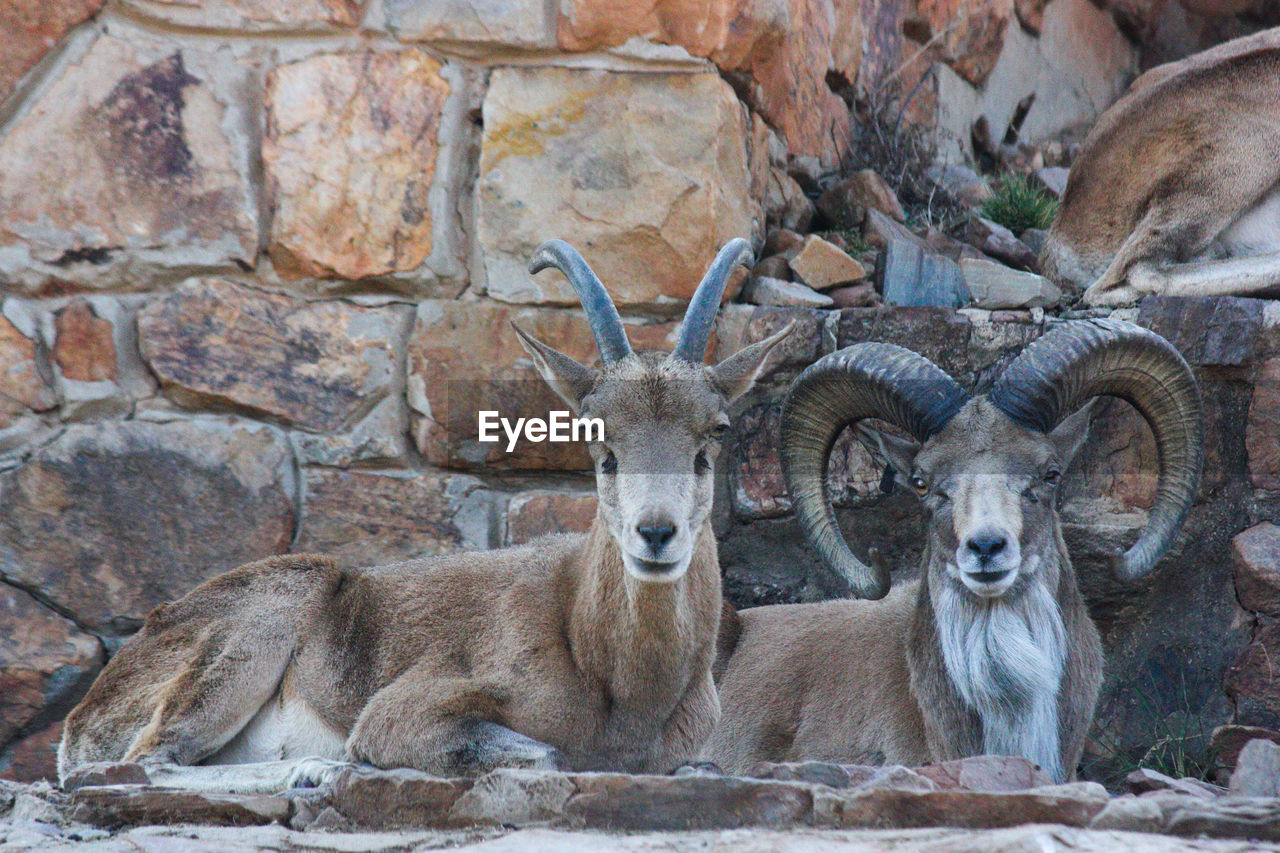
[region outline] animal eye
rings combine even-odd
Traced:
[[[695,471],[700,474],[705,473],[710,470],[710,464],[708,456],[705,450],[701,450],[696,454],[694,463]]]
[[[615,474],[617,470],[617,460],[612,451],[606,451],[606,455],[602,460],[600,464],[600,469],[602,473],[610,475]]]
[[[729,425],[725,424],[718,424],[711,430],[711,437],[717,441],[722,439],[729,433]]]
[[[1049,469],[1044,475],[1045,482],[1052,484],[1057,483],[1061,476],[1061,472],[1056,469]]]
[[[921,477],[916,475],[911,477],[910,477],[908,481],[910,485],[919,495],[925,495],[928,491],[928,483]]]

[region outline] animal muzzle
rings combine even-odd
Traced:
[[[624,549],[624,558],[628,572],[638,579],[647,581],[670,582],[682,576],[690,561],[689,538],[677,523],[668,516],[645,513],[634,526],[629,535],[630,547]]]
[[[984,525],[960,537],[960,543],[955,552],[956,558],[955,562],[962,583],[973,593],[982,597],[996,597],[1008,589],[1016,579],[1021,563],[1021,551],[1017,538],[998,526]]]

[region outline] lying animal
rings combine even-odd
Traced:
[[[972,399],[949,377],[922,356],[890,344],[862,343],[825,356],[797,377],[785,405],[781,438],[783,468],[797,516],[825,567],[856,597],[881,599],[890,587],[885,569],[865,566],[844,542],[823,483],[835,437],[851,423],[897,473],[897,482],[917,496],[928,521],[920,581],[902,584],[885,599],[782,605],[741,610],[717,663],[723,713],[703,755],[730,772],[743,772],[759,761],[826,760],[917,765],[984,753],[1018,754],[1038,764],[1057,781],[1073,776],[1094,710],[1104,666],[1099,636],[1088,614],[1061,532],[1055,497],[1065,471],[1087,435],[1091,398],[1111,394],[1135,405],[1154,431],[1161,461],[1156,501],[1139,541],[1115,563],[1124,578],[1138,580],[1161,559],[1183,522],[1197,490],[1202,461],[1202,404],[1190,370],[1173,346],[1149,331],[1115,320],[1068,322],[1031,345],[1004,372],[989,394]],[[860,424],[871,417],[904,429],[911,437],[903,438]]]
[[[1040,259],[1046,275],[1084,291],[1083,300],[1092,305],[1132,304],[1144,295],[1201,296],[1254,294],[1280,287],[1280,27],[1229,42],[1183,60],[1156,67],[1140,77],[1126,94],[1099,119],[1071,168],[1062,204]]]
[[[230,571],[150,614],[142,630],[117,653],[67,720],[58,759],[61,777],[89,762],[140,762],[156,784],[258,792],[329,781],[346,760],[448,775],[479,773],[500,766],[665,773],[695,756],[720,713],[711,673],[721,606],[720,573],[710,517],[714,465],[730,402],[749,388],[788,329],[744,349],[714,367],[703,367],[703,355],[727,279],[751,254],[745,240],[733,240],[721,250],[694,295],[673,354],[634,353],[605,288],[576,251],[558,240],[541,247],[530,270],[558,267],[576,287],[604,363],[595,371],[519,331],[521,341],[540,374],[574,410],[605,422],[605,441],[592,443],[600,510],[587,534],[546,538],[524,547],[415,560],[376,569],[343,570],[321,555],[277,556]]]

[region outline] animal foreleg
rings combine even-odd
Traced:
[[[439,775],[480,774],[499,767],[535,769],[565,769],[566,761],[557,748],[519,733],[494,720],[502,717],[492,694],[469,681],[432,679],[430,675],[415,674],[412,670],[374,695],[361,713],[347,741],[346,751],[351,757],[383,768],[408,767]]]
[[[1157,293],[1168,296],[1199,297],[1254,294],[1280,287],[1280,252],[1271,254],[1235,257],[1229,259],[1158,266],[1153,264],[1138,264],[1130,271],[1129,280],[1132,287],[1143,293]]]

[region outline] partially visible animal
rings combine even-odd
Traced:
[[[1108,394],[1128,401],[1142,414],[1155,435],[1160,461],[1157,495],[1145,529],[1129,551],[1116,555],[1114,569],[1126,581],[1137,581],[1151,571],[1176,536],[1196,493],[1202,462],[1202,411],[1197,386],[1186,363],[1166,340],[1137,326],[1109,319],[1062,324],[1028,347],[1009,365],[987,395],[973,398],[929,360],[895,345],[863,342],[814,362],[796,379],[784,406],[780,451],[797,518],[837,586],[860,599],[745,609],[724,625],[717,670],[723,713],[703,755],[729,772],[744,772],[759,761],[826,761],[917,765],[986,753],[1024,756],[1059,781],[1074,776],[1097,700],[1105,660],[1065,544],[1055,501],[1063,477],[1087,435],[1093,397]],[[918,497],[927,522],[920,578],[889,591],[887,564],[865,565],[851,550],[838,526],[824,480],[835,438],[850,424],[880,459],[894,469],[897,484]],[[904,431],[905,437],[867,424],[876,418]]]
[[[529,269],[559,268],[575,286],[604,364],[595,370],[515,329],[540,376],[581,416],[604,420],[604,440],[590,443],[600,507],[587,534],[546,537],[523,547],[421,559],[373,569],[341,569],[325,556],[277,556],[230,571],[151,613],[141,631],[120,649],[67,720],[58,759],[61,777],[90,762],[141,762],[155,784],[259,792],[328,781],[347,762],[413,768],[443,775],[476,774],[499,766],[664,773],[695,757],[720,712],[711,674],[722,602],[716,544],[710,523],[715,458],[729,423],[728,405],[752,385],[788,328],[708,368],[701,362],[728,277],[752,252],[740,238],[722,248],[692,298],[673,353],[632,352],[614,304],[583,258],[565,242],[552,241],[539,248]]]
[[[1053,279],[1083,291],[1083,300],[1090,305],[1131,304],[1145,295],[1200,296],[1255,294],[1280,289],[1280,27],[1237,39],[1177,62],[1159,66],[1139,77],[1122,98],[1101,116],[1071,167],[1064,197],[1041,257],[1042,269]]]

